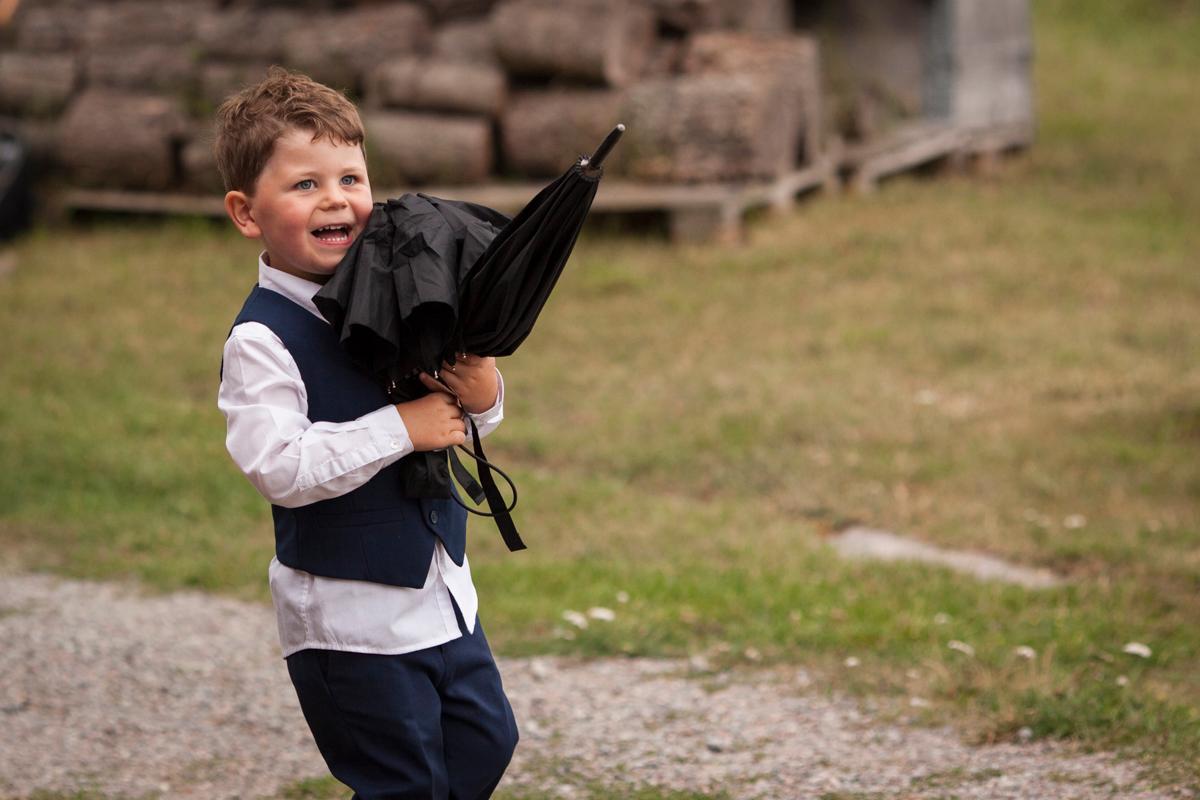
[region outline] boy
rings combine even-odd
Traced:
[[[411,452],[446,448],[466,441],[465,410],[484,435],[503,417],[503,384],[493,358],[465,355],[441,374],[457,399],[429,375],[420,376],[430,394],[410,402],[390,405],[382,388],[354,368],[310,298],[333,273],[348,247],[362,231],[372,208],[359,115],[343,94],[276,66],[264,81],[229,98],[217,112],[216,158],[227,190],[225,210],[242,235],[263,241],[257,282],[225,342],[218,405],[228,422],[227,447],[237,465],[271,504],[277,545],[268,573],[284,657],[305,718],[332,774],[353,789],[357,798],[487,798],[499,782],[518,740],[515,720],[476,612],[477,599],[465,553],[465,512],[450,499],[414,499],[402,495],[398,461]]]

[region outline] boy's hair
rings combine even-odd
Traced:
[[[296,128],[312,132],[314,141],[327,137],[334,142],[362,146],[365,136],[360,117],[353,103],[341,93],[315,81],[305,75],[273,65],[264,80],[227,98],[216,112],[215,157],[226,191],[237,190],[253,195],[256,181],[272,154],[276,141],[291,129]]]

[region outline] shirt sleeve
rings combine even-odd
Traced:
[[[226,446],[233,460],[260,493],[273,504],[293,508],[337,496],[356,489],[386,467],[413,451],[412,441],[396,407],[390,404],[356,419],[338,423],[309,421],[306,391],[298,367],[278,337],[261,323],[249,322],[235,327],[224,347],[223,375],[218,394],[218,407],[227,420]],[[493,429],[503,413],[495,407],[483,413]]]

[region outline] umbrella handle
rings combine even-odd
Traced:
[[[617,143],[627,128],[623,123],[618,123],[597,148],[592,155],[581,160],[581,166],[586,168],[590,171],[599,171],[603,162]]]
[[[486,512],[471,507],[462,502],[456,495],[451,495],[454,501],[469,512],[484,517],[495,517],[510,514],[517,504],[517,490],[515,484],[508,474],[491,462],[472,452],[463,445],[455,445],[456,448],[472,458],[481,465],[500,475],[509,486],[511,490],[512,497],[511,501],[498,511]]]
[[[455,446],[477,462],[481,470],[490,470],[499,474],[509,486],[513,495],[510,503],[501,503],[502,508],[497,511],[494,507],[491,513],[483,512],[468,506],[452,493],[452,499],[469,512],[483,517],[508,518],[517,503],[517,490],[514,482],[505,472],[483,457],[479,437],[473,420],[465,409],[462,409],[464,418],[468,420],[476,447],[480,449],[480,454],[473,453],[463,445]],[[444,387],[459,401],[461,409],[461,400],[453,390],[441,380],[440,371],[435,370],[433,376]],[[510,550],[524,548],[524,544],[520,542],[519,535],[515,539],[515,543],[520,546],[515,548],[506,535],[506,543],[510,544]],[[447,448],[448,453],[453,448]],[[489,502],[489,508],[493,505]]]

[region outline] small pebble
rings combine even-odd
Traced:
[[[587,617],[582,613],[578,611],[568,609],[562,612],[562,618],[567,622],[575,626],[580,629],[586,629],[589,625]]]
[[[611,621],[615,620],[615,612],[609,608],[603,607],[590,607],[587,612],[587,616],[593,619],[601,621]]]
[[[959,652],[969,657],[972,657],[976,654],[974,648],[968,644],[958,640],[952,640],[948,642],[947,647],[952,650]]]

